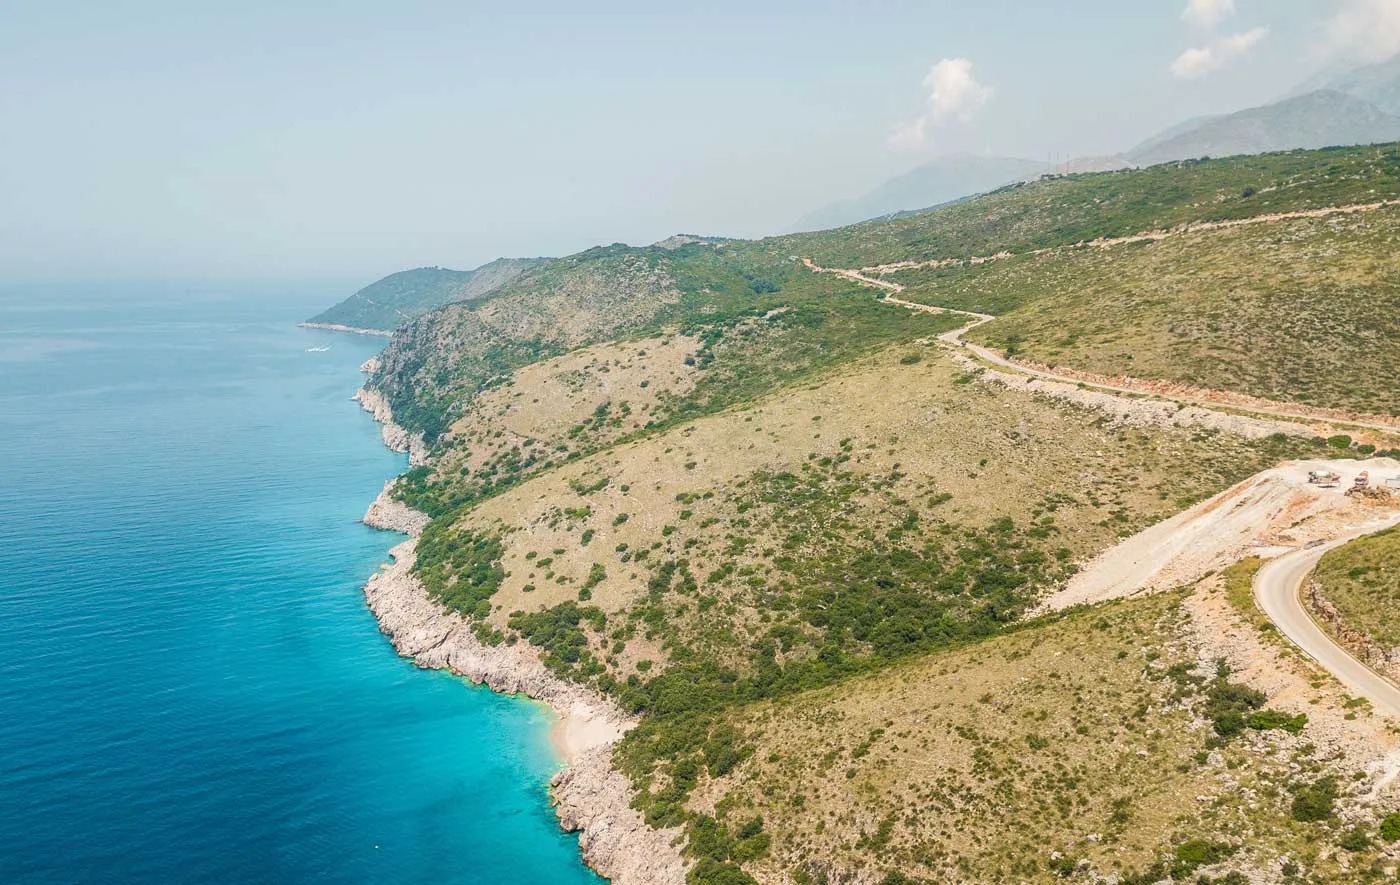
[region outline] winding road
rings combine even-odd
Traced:
[[[1271,560],[1260,569],[1254,581],[1255,602],[1285,636],[1354,695],[1366,698],[1379,713],[1400,718],[1400,688],[1358,660],[1328,636],[1306,611],[1301,600],[1301,587],[1325,553],[1354,539],[1400,523],[1400,516],[1392,516],[1323,543],[1298,549]],[[967,324],[939,335],[941,343],[963,349],[985,363],[1029,377],[1081,386],[1121,395],[1144,396],[1219,411],[1223,405],[1206,397],[1175,395],[1107,383],[1022,364],[984,346],[968,342],[963,335],[996,317],[990,315],[934,306],[900,298],[906,286],[880,277],[882,273],[923,266],[941,266],[957,261],[905,262],[856,270],[818,266],[810,257],[801,260],[813,272],[830,274],[881,290],[883,302],[921,312],[967,316]],[[1211,223],[1075,245],[1069,248],[1105,247],[1197,231],[1298,218],[1371,211],[1395,204],[1388,202],[1312,210]],[[1400,432],[1400,425],[1332,416],[1289,404],[1253,402],[1247,405],[1225,404],[1227,410],[1269,418],[1328,423],[1337,426],[1361,428],[1392,434]],[[969,261],[979,263],[1011,256],[1009,252]]]
[[[1354,539],[1400,523],[1400,519],[1392,518],[1378,528],[1373,526],[1323,545],[1302,548],[1267,562],[1256,575],[1253,586],[1256,603],[1285,636],[1320,666],[1331,674],[1353,695],[1366,698],[1378,713],[1400,718],[1400,688],[1362,663],[1327,635],[1305,609],[1301,597],[1301,586],[1327,552]]]
[[[1334,415],[1289,404],[1258,401],[1236,403],[1215,401],[1208,396],[1176,394],[1124,384],[1120,385],[1028,365],[1004,356],[990,348],[967,341],[964,336],[973,329],[995,319],[992,315],[919,303],[898,297],[906,288],[901,284],[871,276],[862,270],[822,267],[809,258],[802,258],[803,264],[812,272],[830,274],[883,291],[880,301],[907,309],[936,314],[948,314],[969,317],[969,323],[938,336],[940,341],[950,346],[963,349],[981,361],[1028,377],[1117,394],[1150,398],[1217,411],[1223,410],[1257,417],[1326,425],[1334,430],[1361,429],[1400,435],[1400,424]],[[1320,214],[1365,211],[1389,204],[1382,203],[1358,207],[1344,207],[1328,210],[1317,210]],[[1247,219],[1243,222],[1221,223],[1217,226],[1254,222]],[[1284,217],[1303,217],[1310,213],[1295,213]],[[1134,238],[1120,238],[1126,243]]]
[[[1331,639],[1305,610],[1301,600],[1301,586],[1325,553],[1351,540],[1400,523],[1400,517],[1394,517],[1381,524],[1370,525],[1320,545],[1302,548],[1275,558],[1261,568],[1253,585],[1257,604],[1284,635],[1353,694],[1367,699],[1377,712],[1400,718],[1400,687],[1375,672]],[[866,273],[877,268],[858,270],[820,267],[809,258],[802,259],[806,267],[817,273],[829,273],[882,291],[881,301],[907,309],[930,313],[967,316],[967,324],[939,335],[939,340],[950,347],[961,348],[986,363],[1030,377],[1088,387],[1112,393],[1141,396],[1144,390],[1090,381],[1021,364],[986,347],[965,341],[964,334],[996,318],[991,315],[928,305],[900,298],[905,286]],[[1353,420],[1343,422],[1308,411],[1291,409],[1287,404],[1269,405],[1253,404],[1249,407],[1229,406],[1233,410],[1271,418],[1331,423],[1392,433],[1400,431],[1396,425]],[[1187,405],[1218,410],[1220,405],[1205,398],[1167,395],[1153,391],[1150,396]],[[1378,207],[1357,207],[1362,211]],[[1359,211],[1351,207],[1341,211]]]

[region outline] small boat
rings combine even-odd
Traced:
[[[306,352],[311,353],[317,353],[329,351],[332,347],[329,345],[321,345],[323,346],[318,346],[306,348]]]

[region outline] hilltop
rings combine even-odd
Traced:
[[[408,321],[452,302],[480,298],[500,288],[544,259],[506,259],[502,258],[470,271],[460,271],[437,267],[427,267],[397,272],[366,286],[338,304],[309,319],[307,325],[339,327],[351,330],[388,334]]]

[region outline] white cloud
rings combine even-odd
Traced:
[[[1328,22],[1326,27],[1328,50],[1353,61],[1368,62],[1382,61],[1400,51],[1400,0],[1342,0],[1339,11]]]
[[[926,145],[931,130],[952,121],[968,123],[977,111],[993,97],[995,90],[977,81],[971,60],[961,59],[944,59],[932,66],[922,82],[925,93],[924,108],[920,116],[898,125],[890,137],[890,146],[900,149],[916,149]]]
[[[1188,0],[1187,6],[1181,17],[1196,26],[1204,28],[1209,28],[1213,27],[1235,12],[1235,0]]]
[[[1237,58],[1246,54],[1268,36],[1268,28],[1257,27],[1250,30],[1214,40],[1206,46],[1187,49],[1170,65],[1172,75],[1182,79],[1196,79],[1218,70]]]
[[[1217,58],[1210,47],[1187,49],[1172,62],[1170,69],[1173,75],[1182,79],[1194,79],[1205,75],[1219,66]]]

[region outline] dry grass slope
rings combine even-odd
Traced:
[[[967,300],[969,288],[989,294],[990,306],[998,306],[996,293],[1016,292],[1020,302],[996,321],[975,331],[969,338],[1038,362],[1106,374],[1164,379],[1208,388],[1237,391],[1270,399],[1388,415],[1400,414],[1400,389],[1392,382],[1400,373],[1400,207],[1372,213],[1203,232],[1154,243],[1103,250],[1079,250],[1018,259],[977,269],[976,276],[924,284],[912,298],[940,304],[944,287],[954,301]]]
[[[736,664],[781,626],[796,629],[791,656],[810,654],[821,631],[798,621],[797,589],[829,571],[837,583],[875,548],[923,553],[930,541],[941,541],[945,556],[961,546],[966,533],[999,525],[1023,575],[1045,583],[1065,577],[1074,564],[1129,534],[1272,463],[1289,443],[1254,442],[1207,432],[1116,427],[1092,412],[1064,408],[1049,400],[968,383],[935,347],[892,349],[802,388],[578,460],[474,507],[459,517],[452,531],[500,535],[505,576],[494,598],[492,621],[504,628],[512,611],[539,611],[573,600],[596,573],[587,601],[611,615],[640,618],[634,632],[616,646],[605,636],[593,636],[591,648],[618,679],[633,675],[640,659],[663,668],[675,651],[699,648]],[[653,579],[666,563],[682,563],[701,586],[689,592],[670,588],[655,598]]]
[[[752,753],[727,776],[702,783],[694,806],[729,823],[760,817],[772,840],[770,856],[747,867],[761,882],[873,881],[996,882],[1091,881],[1093,874],[1181,880],[1240,868],[1279,882],[1286,857],[1301,881],[1364,881],[1375,853],[1339,851],[1329,845],[1348,829],[1295,820],[1292,801],[1298,786],[1332,773],[1305,739],[1277,729],[1221,739],[1207,718],[1215,675],[1183,640],[1181,594],[1167,594],[1111,605],[922,659],[833,687],[738,711],[732,724],[752,741]]]

